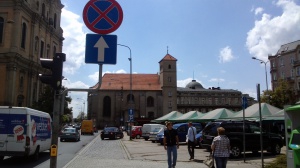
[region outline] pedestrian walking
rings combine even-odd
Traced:
[[[188,150],[190,157],[190,159],[189,160],[195,159],[194,158],[194,151],[196,139],[195,134],[196,136],[196,129],[197,128],[193,127],[192,122],[189,122],[188,124],[189,130],[188,128],[187,138]]]
[[[211,147],[216,164],[216,168],[226,168],[228,158],[230,155],[230,141],[226,135],[225,134],[225,130],[223,127],[219,127],[218,129],[217,127],[218,136],[216,136],[213,140]]]
[[[164,139],[163,141],[165,150],[167,150],[168,163],[168,167],[171,168],[175,168],[177,159],[177,150],[179,147],[179,142],[177,130],[173,129],[172,126],[173,126],[171,122],[167,122],[166,124],[167,128],[164,132]]]

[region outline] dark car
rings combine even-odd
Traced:
[[[179,141],[180,142],[186,142],[186,138],[189,127],[188,128],[188,123],[177,123],[179,124],[174,124],[173,127],[173,129],[177,130]],[[199,123],[191,123],[194,125],[192,126],[196,128],[196,132],[197,132],[196,134],[200,132],[202,129],[202,125]]]
[[[80,141],[80,135],[79,131],[75,128],[67,127],[68,128],[64,128],[61,133],[60,135],[60,139],[61,143],[63,141],[69,140]]]
[[[104,138],[115,139],[119,138],[123,138],[124,136],[122,130],[118,129],[120,128],[114,127],[106,127],[101,133],[100,135],[102,140],[104,140]]]
[[[202,148],[202,143],[201,145],[202,137],[202,131],[200,131],[200,132],[196,134],[196,141],[195,146],[199,146],[199,148]]]
[[[224,120],[222,121],[216,121],[208,123],[202,131],[202,136],[203,140],[201,142],[203,147],[209,150],[212,143],[213,138],[217,135],[217,128],[222,126],[225,130],[225,135],[229,138],[230,142],[231,150],[231,157],[239,157],[243,150],[243,121],[239,120],[234,121],[228,120]],[[256,154],[261,149],[260,144],[260,134],[261,134],[259,126],[256,122],[245,121],[245,151],[251,151]],[[263,139],[263,148],[269,152],[273,154],[281,154],[281,149],[283,145],[283,137],[278,134],[267,132],[262,131]]]
[[[173,129],[177,130],[179,141],[180,142],[186,142],[186,138],[188,130],[189,126],[188,128],[188,123],[178,123],[173,125]],[[165,132],[161,132],[156,135],[156,141],[163,145],[164,133]],[[195,135],[197,139],[197,135],[202,129],[202,125],[199,123],[192,123],[194,128],[196,128],[197,134]]]

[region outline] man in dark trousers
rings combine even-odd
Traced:
[[[187,140],[188,146],[188,150],[190,157],[189,161],[190,160],[194,159],[194,152],[196,137],[195,138],[196,132],[196,128],[192,126],[192,124],[190,121],[188,124],[189,127],[187,135],[188,141]]]
[[[171,122],[167,122],[166,124],[167,128],[164,132],[164,138],[163,143],[164,141],[164,147],[166,151],[167,149],[168,163],[168,167],[171,168],[175,168],[177,159],[177,150],[179,147],[179,142],[177,130],[176,130],[172,128],[172,124]],[[173,159],[172,157],[171,153],[172,155],[173,153]]]

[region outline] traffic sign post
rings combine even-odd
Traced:
[[[123,12],[121,7],[117,1],[113,0],[90,0],[85,6],[83,12],[83,18],[84,22],[89,29],[94,32],[100,34],[108,34],[116,30],[121,24],[123,20]]]
[[[117,36],[115,35],[109,35],[91,34],[87,34],[86,37],[86,42],[85,59],[85,63],[89,63],[106,64],[116,64],[117,56],[116,58],[117,52]]]
[[[132,140],[132,124],[134,121],[134,110],[132,109],[128,109],[129,121],[130,125],[129,130],[130,128],[130,140]]]

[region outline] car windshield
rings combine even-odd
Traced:
[[[115,131],[115,128],[111,127],[107,127],[109,128],[105,128],[104,131],[107,132],[111,132]]]
[[[220,123],[218,122],[211,122],[209,123],[208,123],[202,131],[202,133],[207,134],[213,135],[217,135],[217,129],[220,125]]]
[[[62,132],[67,133],[75,133],[75,129],[64,129],[64,131]]]
[[[152,131],[154,132],[158,132],[162,129],[160,128],[156,128]]]

